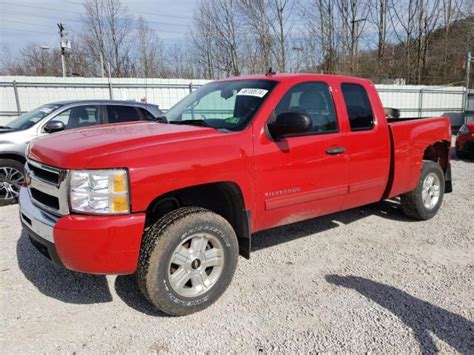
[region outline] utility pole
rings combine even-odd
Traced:
[[[468,110],[467,109],[468,103],[468,99],[470,83],[470,74],[471,68],[472,54],[471,52],[467,52],[466,59],[466,65],[465,78],[465,82],[466,90],[464,100],[464,111]]]
[[[62,76],[64,77],[68,76],[66,74],[66,63],[65,58],[66,50],[70,49],[71,47],[70,41],[66,39],[65,29],[63,24],[62,23],[58,23],[57,25],[59,30],[60,42],[61,54],[62,72]]]
[[[350,67],[351,72],[352,74],[355,70],[353,69],[358,70],[358,56],[359,46],[358,48],[360,34],[359,30],[359,26],[360,22],[364,22],[368,19],[364,18],[359,18],[361,19],[355,19],[351,20],[351,45],[350,62],[351,60]]]

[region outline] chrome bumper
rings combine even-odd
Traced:
[[[57,221],[58,217],[45,212],[34,205],[28,190],[26,187],[21,187],[19,195],[20,217],[23,224],[38,236],[54,244],[54,234],[53,232],[54,226]]]

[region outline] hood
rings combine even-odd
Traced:
[[[162,124],[151,122],[133,122],[129,123],[108,125],[78,129],[62,132],[36,139],[31,143],[28,155],[30,159],[36,160],[48,165],[61,168],[76,169],[85,168],[88,163],[99,158],[105,168],[107,165],[107,157],[112,155],[121,154],[125,163],[128,153],[135,151],[137,155],[141,150],[160,145],[208,136],[222,134],[213,129],[187,125]]]

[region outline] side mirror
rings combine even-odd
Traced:
[[[399,109],[391,108],[384,108],[385,113],[387,118],[390,119],[399,119],[400,117],[400,111]]]
[[[276,140],[278,140],[284,136],[301,134],[308,132],[312,130],[312,119],[305,114],[296,112],[287,112],[281,114],[277,116],[274,122],[267,124],[268,129],[272,137]]]
[[[44,131],[48,133],[52,133],[61,131],[65,129],[65,125],[62,121],[54,120],[49,120],[51,121],[47,122],[44,128]]]

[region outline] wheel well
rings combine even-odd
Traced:
[[[0,154],[0,159],[9,159],[18,161],[24,164],[26,161],[25,157],[19,154],[9,153]]]
[[[174,210],[182,207],[191,206],[206,208],[222,216],[231,224],[235,231],[239,241],[240,254],[248,258],[250,251],[250,219],[249,212],[245,208],[242,192],[237,184],[230,182],[219,182],[217,183],[205,184],[184,188],[167,193],[155,199],[148,207],[146,213],[146,228],[158,220],[166,214]]]
[[[451,170],[449,162],[450,160],[450,142],[446,141],[439,141],[427,147],[424,151],[423,160],[429,160],[438,163],[442,169],[444,173],[445,179],[445,193],[453,192],[452,191]]]
[[[424,152],[423,160],[430,160],[435,162],[440,165],[444,172],[447,170],[449,161],[450,146],[449,142],[443,141],[439,141],[427,147]]]

